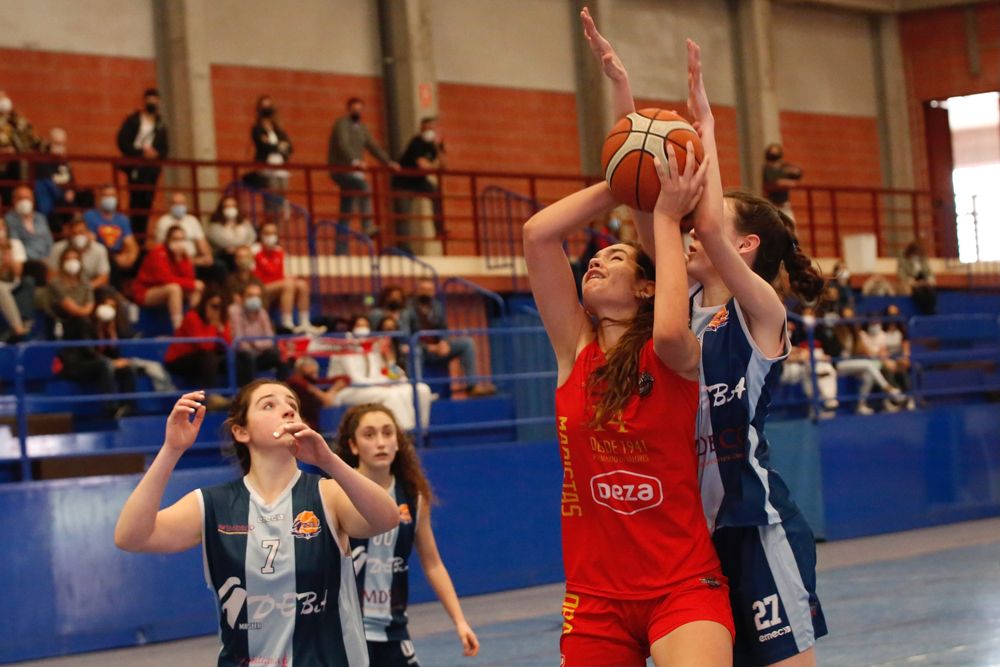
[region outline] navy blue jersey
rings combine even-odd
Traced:
[[[204,513],[203,545],[206,580],[218,598],[221,647],[218,666],[273,665],[321,667],[352,667],[369,665],[351,561],[338,542],[335,525],[327,518],[321,495],[318,476],[297,472],[287,488],[271,503],[267,505],[243,478],[199,491]]]
[[[414,544],[418,510],[416,500],[409,498],[402,486],[394,482],[389,490],[400,509],[400,523],[396,528],[368,539],[350,539],[358,592],[362,607],[365,632],[368,641],[400,641],[409,639],[407,624],[409,558]]]
[[[769,465],[768,443],[764,435],[764,425],[772,391],[780,379],[781,365],[790,348],[785,331],[785,351],[776,358],[768,358],[753,341],[739,305],[733,297],[723,306],[701,307],[701,288],[692,295],[692,329],[701,344],[700,380],[701,387],[696,434],[702,502],[710,530],[725,526],[757,526],[777,523],[798,513],[783,480]]]

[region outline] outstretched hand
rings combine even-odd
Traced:
[[[688,83],[689,93],[687,101],[689,116],[700,136],[705,131],[713,130],[714,119],[705,88],[703,78],[700,48],[693,40],[687,39],[688,68]]]
[[[199,432],[206,413],[206,408],[204,404],[205,393],[201,390],[184,394],[175,404],[168,416],[165,432],[164,447],[182,453],[192,446]]]
[[[330,447],[322,436],[303,422],[290,422],[281,425],[273,434],[274,438],[281,439],[292,454],[299,460],[322,469],[331,452]]]
[[[595,57],[601,65],[606,76],[613,81],[621,81],[627,79],[627,71],[608,40],[603,37],[598,30],[594,21],[590,14],[589,9],[585,7],[580,14],[584,30],[584,35]]]
[[[669,142],[666,149],[669,164],[665,165],[658,158],[654,158],[654,165],[661,184],[661,188],[655,207],[655,212],[677,223],[681,222],[682,218],[694,209],[700,199],[705,187],[709,158],[707,154],[701,164],[695,169],[694,148],[693,143],[689,141],[686,146],[687,156],[684,172],[679,172],[675,149]]]

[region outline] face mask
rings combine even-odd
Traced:
[[[67,274],[73,276],[78,275],[82,267],[81,263],[79,259],[67,259],[63,264],[63,271]]]
[[[0,113],[5,114],[12,112],[12,102],[9,98],[5,97],[0,99]]]
[[[433,143],[436,138],[436,132],[433,130],[427,130],[422,132],[421,136],[424,141],[428,143]]]
[[[873,324],[868,326],[868,333],[873,336],[878,334],[882,332],[881,325],[877,324]]]
[[[361,112],[351,111],[349,114],[349,116],[353,122],[360,122],[361,116]]]
[[[245,270],[252,271],[255,269],[255,262],[252,258],[248,260],[245,260],[239,263],[240,268]]]
[[[842,269],[837,275],[837,279],[840,283],[845,284],[848,282],[851,274],[847,269]]]
[[[113,196],[105,196],[101,198],[100,203],[102,209],[108,212],[112,212],[116,210],[117,206],[117,197]]]
[[[223,215],[226,220],[233,220],[238,217],[239,211],[237,207],[226,206],[228,207],[223,208]]]
[[[186,205],[180,204],[176,204],[171,206],[170,211],[171,215],[175,218],[179,220],[183,218],[187,213],[187,209]]]
[[[187,247],[185,241],[175,241],[169,243],[169,250],[175,254],[182,255],[186,255],[187,251]]]
[[[95,309],[95,313],[98,320],[105,323],[113,321],[116,315],[116,309],[112,306],[108,304],[101,304]]]
[[[276,246],[278,243],[278,237],[275,235],[266,235],[261,237],[261,241],[265,246],[272,247]]]
[[[775,161],[779,160],[783,157],[783,153],[779,152],[769,152],[766,156],[768,161]]]
[[[88,245],[89,239],[88,235],[82,234],[77,234],[72,237],[72,242],[73,246],[82,251]]]
[[[50,144],[50,152],[53,154],[62,155],[66,153],[66,144]]]
[[[150,114],[156,114],[158,111],[158,104],[154,103],[145,103],[145,111]]]
[[[393,310],[397,310],[403,308],[403,302],[399,300],[395,299],[391,299],[386,302],[386,307]]]
[[[421,295],[416,298],[418,302],[423,305],[430,305],[434,297],[426,295]]]
[[[609,219],[608,228],[613,232],[619,232],[621,225],[621,221],[617,218],[613,217]]]
[[[264,107],[259,110],[260,118],[271,118],[274,116],[275,112],[274,108],[270,107]]]
[[[355,337],[361,338],[366,337],[370,335],[370,327],[359,326],[354,328],[352,332]]]
[[[33,202],[29,199],[22,199],[17,201],[15,205],[15,209],[18,214],[22,216],[28,216],[32,214],[33,210]]]
[[[262,308],[262,301],[261,297],[257,296],[247,297],[244,301],[244,307],[247,311],[254,312],[259,312]]]

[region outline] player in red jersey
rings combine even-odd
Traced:
[[[524,226],[524,249],[532,291],[559,365],[556,397],[557,423],[564,474],[562,499],[563,549],[567,586],[561,647],[563,666],[640,667],[651,654],[657,666],[712,667],[731,664],[733,632],[728,590],[704,520],[697,480],[697,462],[693,442],[698,393],[699,346],[688,326],[688,293],[680,231],[680,219],[693,208],[702,190],[707,162],[693,172],[693,159],[684,174],[678,174],[673,149],[669,150],[670,167],[656,163],[663,187],[654,212],[657,264],[665,268],[656,280],[651,259],[632,245],[616,244],[603,249],[592,259],[582,281],[583,305],[577,299],[573,275],[562,247],[565,238],[616,205],[605,182],[571,195],[534,215]]]

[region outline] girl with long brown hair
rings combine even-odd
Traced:
[[[398,506],[400,525],[384,534],[351,540],[359,596],[362,601],[365,630],[371,667],[418,666],[417,660],[407,627],[409,557],[415,546],[428,582],[454,623],[465,656],[476,656],[480,643],[465,618],[452,581],[438,551],[431,524],[430,508],[434,501],[434,495],[421,467],[413,442],[401,428],[393,412],[383,404],[369,403],[351,407],[341,420],[336,441],[336,453],[364,476],[388,491]]]
[[[224,426],[243,473],[238,480],[190,492],[168,508],[159,509],[170,476],[182,455],[193,445],[206,414],[204,391],[187,392],[177,402],[168,416],[163,446],[123,508],[115,530],[115,545],[130,552],[173,553],[202,545],[207,582],[218,597],[219,626],[222,645],[217,665],[286,664],[308,664],[367,665],[361,619],[347,539],[381,534],[398,524],[398,510],[387,493],[335,456],[324,438],[301,421],[295,393],[284,383],[261,378],[243,387],[234,399]],[[299,471],[298,460],[322,469],[329,479]]]

